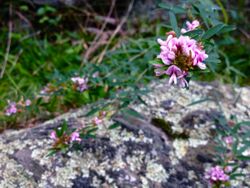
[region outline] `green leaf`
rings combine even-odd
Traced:
[[[192,37],[203,34],[203,30],[199,29],[194,29],[196,30],[187,31],[189,32],[184,33],[184,35]]]
[[[92,134],[87,134],[89,135],[86,135],[85,139],[92,138],[96,138],[96,135]]]
[[[56,149],[50,149],[48,154],[45,156],[48,157],[55,155],[57,152],[57,150]]]
[[[237,138],[235,138],[235,140],[232,146],[232,150],[233,154],[237,154],[237,150],[239,143],[239,139]]]
[[[246,78],[246,75],[237,69],[231,66],[230,65],[229,69],[234,72],[238,75],[242,76],[242,77]]]
[[[38,9],[37,14],[38,15],[40,16],[45,14],[46,11],[44,7],[42,7]]]
[[[170,23],[178,38],[179,35],[180,37],[180,30],[178,26],[176,17],[174,13],[170,11],[169,13]]]
[[[239,155],[235,157],[240,160],[246,161],[250,160],[250,156]]]
[[[107,128],[111,130],[112,129],[118,128],[120,125],[119,123],[115,123],[111,125]]]
[[[168,3],[169,4],[165,3],[160,3],[159,6],[160,7],[165,9],[169,11],[172,11],[176,14],[182,14],[186,13],[186,9],[183,8],[179,6],[174,5],[174,7],[172,4]]]
[[[148,106],[148,104],[143,100],[141,96],[138,96],[138,100],[143,104],[146,106]]]
[[[230,175],[230,179],[236,179],[234,178],[245,176],[245,174],[240,173],[237,173]]]
[[[245,121],[238,123],[242,125],[245,126],[243,125],[250,126],[250,121]]]
[[[67,131],[68,127],[67,123],[68,122],[64,121],[62,127],[63,128],[61,128],[63,133]]]
[[[24,11],[28,11],[29,9],[30,8],[26,5],[21,5],[20,8],[20,10]]]
[[[144,118],[141,114],[134,110],[130,108],[125,108],[127,109],[123,109],[121,112],[126,115],[126,114],[132,116],[139,118],[144,119]]]
[[[187,105],[188,106],[196,105],[197,104],[208,101],[213,101],[213,99],[209,98],[203,98],[205,99],[201,99],[193,102]]]
[[[93,127],[95,128],[92,128],[87,131],[87,135],[91,135],[90,134],[97,131],[98,129],[98,127]]]
[[[222,28],[224,29],[220,29],[222,30],[218,33],[220,34],[225,33],[236,30],[236,26],[230,25],[226,25]]]
[[[94,114],[100,110],[102,108],[99,107],[97,107],[92,109],[88,112],[87,112],[86,116],[90,116]]]
[[[55,130],[56,132],[57,137],[60,137],[67,131],[68,127],[67,123],[68,122],[64,121],[61,127],[60,127]]]
[[[212,37],[212,36],[216,34],[223,29],[224,25],[225,24],[219,24],[207,30],[202,37],[204,39],[208,39]]]
[[[238,149],[237,153],[241,154],[248,149],[249,149],[249,145],[246,145],[244,146],[239,149]]]

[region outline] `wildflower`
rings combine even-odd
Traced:
[[[70,140],[71,142],[76,141],[80,142],[81,141],[80,134],[79,133],[75,131],[76,132],[71,133],[70,138]]]
[[[5,114],[6,116],[10,116],[17,113],[17,109],[16,104],[17,103],[13,102],[8,101],[8,107],[6,109]]]
[[[94,73],[93,73],[92,77],[95,78],[99,77],[99,72],[97,71]]]
[[[225,168],[225,172],[228,173],[232,172],[233,169],[232,166],[226,166]]]
[[[25,106],[27,107],[31,105],[31,100],[29,99],[28,98],[25,102]]]
[[[161,51],[157,58],[162,59],[162,64],[158,63],[159,64],[154,64],[156,77],[165,74],[170,76],[169,84],[177,84],[181,87],[188,87],[188,81],[187,83],[186,78],[189,72],[197,68],[200,69],[206,69],[206,64],[205,66],[204,61],[208,56],[204,50],[202,44],[198,43],[196,40],[192,39],[188,36],[184,36],[176,37],[174,32],[169,32],[166,40],[158,39],[158,43],[160,44]]]
[[[54,131],[53,130],[50,134],[50,138],[53,140],[56,140],[57,138],[56,132]]]
[[[72,81],[75,85],[78,91],[82,92],[88,88],[87,84],[88,80],[87,78],[76,77],[72,77],[71,79]]]
[[[186,75],[187,77],[187,73],[183,72],[178,78],[179,82],[178,83],[179,86],[183,88],[188,87],[188,83],[185,78]]]
[[[107,115],[107,112],[105,111],[101,111],[100,113],[99,111],[99,116],[103,118]]]
[[[48,83],[46,86],[44,86],[40,92],[41,95],[46,95],[52,92],[53,91],[52,86],[52,85]]]
[[[186,21],[187,29],[182,28],[184,29],[181,29],[181,33],[185,33],[189,31],[193,30],[200,26],[200,24],[198,20],[195,20],[191,22],[187,21],[187,23]]]
[[[93,124],[98,125],[102,123],[103,121],[101,118],[97,117],[96,116],[93,120]]]
[[[232,145],[233,141],[233,137],[231,136],[227,136],[223,138],[223,139],[227,145]]]
[[[217,167],[213,167],[206,173],[205,178],[209,180],[211,183],[224,182],[225,182],[229,180],[229,177],[220,166],[215,166]]]

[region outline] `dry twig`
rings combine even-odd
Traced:
[[[13,28],[12,23],[12,4],[10,4],[9,7],[9,15],[8,30],[8,38],[6,51],[3,64],[2,69],[0,75],[0,80],[3,76],[6,68],[6,63],[7,65],[10,49],[11,44],[12,30],[12,26]]]
[[[106,41],[106,39],[104,43],[104,39],[108,38],[105,35],[107,34],[103,32],[106,27],[107,23],[108,23],[108,19],[105,19],[105,20],[101,28],[98,33],[95,37],[93,41],[91,46],[88,49],[84,55],[83,60],[81,64],[81,68],[83,66],[84,62],[86,62],[91,54],[98,49],[101,45],[105,43]],[[108,13],[107,18],[110,18],[111,15],[113,11],[116,1],[117,0],[112,0],[112,3],[110,9]]]
[[[122,19],[120,23],[116,28],[110,38],[107,44],[104,49],[101,53],[97,61],[97,63],[100,63],[102,61],[105,54],[109,46],[114,38],[121,29],[124,23],[126,22],[129,15],[132,9],[134,2],[134,0],[132,0],[131,3],[130,3],[126,14]]]

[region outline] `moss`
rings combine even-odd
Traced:
[[[168,136],[173,139],[188,139],[189,137],[190,136],[186,133],[185,132],[181,133],[177,133],[172,130],[172,126],[171,122],[169,122],[159,118],[152,118],[151,123],[155,126],[159,128]]]

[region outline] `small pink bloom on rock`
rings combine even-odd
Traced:
[[[217,167],[213,167],[206,173],[205,178],[209,180],[212,183],[221,182],[225,182],[229,180],[229,177],[220,166],[215,166]]]
[[[104,121],[98,117],[96,117],[93,119],[93,123],[96,125],[98,125],[102,123]]]
[[[57,138],[56,131],[52,131],[50,134],[50,138],[53,140],[56,140]]]
[[[76,132],[71,133],[70,138],[70,140],[71,142],[76,141],[80,142],[81,141],[80,134],[79,133],[75,131]]]

